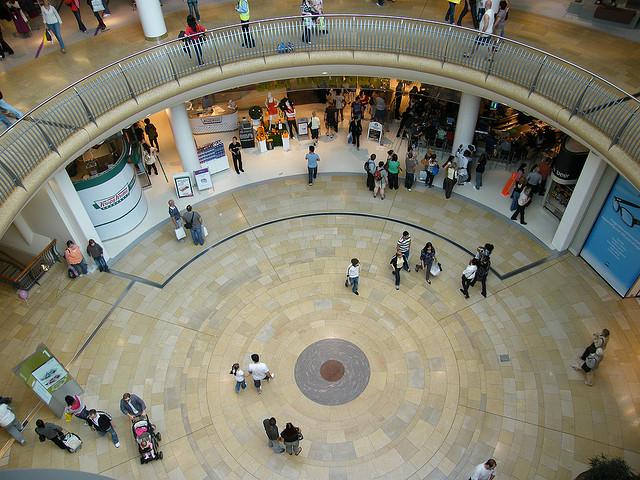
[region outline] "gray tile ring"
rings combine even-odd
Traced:
[[[294,370],[295,381],[300,390],[307,398],[321,405],[333,406],[345,404],[357,398],[366,388],[369,382],[371,370],[369,362],[363,351],[353,343],[340,339],[332,338],[318,341],[306,347],[297,359]]]

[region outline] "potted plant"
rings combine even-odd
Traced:
[[[638,480],[640,477],[632,472],[631,468],[623,458],[610,458],[605,455],[601,454],[589,459],[590,469],[577,476],[575,480]]]
[[[252,120],[254,126],[258,126],[261,123],[263,112],[261,107],[257,105],[253,105],[255,106],[250,107],[248,111],[249,116]]]

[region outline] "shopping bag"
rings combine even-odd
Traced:
[[[67,448],[70,453],[75,453],[79,449],[80,449],[82,445],[82,441],[79,436],[73,433],[69,432],[61,439],[63,443]]]
[[[72,419],[72,414],[69,412],[65,412],[64,415],[65,421],[68,423],[70,423]]]
[[[202,232],[204,238],[205,236],[205,239],[208,235],[208,231],[206,227],[207,226],[202,225]]]
[[[427,173],[425,170],[421,170],[420,172],[419,170],[418,179],[420,181],[425,181],[427,177]]]
[[[347,139],[347,143],[350,144],[353,142],[353,137],[351,131],[349,134],[348,132]]]
[[[517,174],[518,173],[514,172],[507,181],[504,186],[501,192],[502,196],[506,198],[510,196],[510,193],[512,188],[516,181]]]
[[[175,233],[177,240],[182,240],[180,239],[186,238],[186,233],[183,227],[177,227],[179,228],[175,229]]]
[[[439,263],[435,262],[434,261],[430,269],[430,275],[436,277],[438,276],[441,271],[441,269],[439,265]]]

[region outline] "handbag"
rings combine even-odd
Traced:
[[[303,435],[298,428],[298,439],[299,441],[304,439]]]
[[[430,275],[436,277],[438,276],[441,271],[440,264],[436,261],[434,261],[430,269]]]
[[[49,30],[47,29],[46,28],[44,34],[46,41],[51,42],[52,42],[52,38]]]

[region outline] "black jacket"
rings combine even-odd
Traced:
[[[269,423],[269,419],[265,419],[263,422],[263,426],[264,426],[267,437],[271,440],[276,440],[279,438],[279,434],[277,425],[272,425]]]
[[[95,423],[89,418],[86,420],[89,426],[94,428],[99,431],[105,432],[109,430],[112,426],[111,419],[109,415],[105,412],[101,411],[97,411],[97,418]]]

